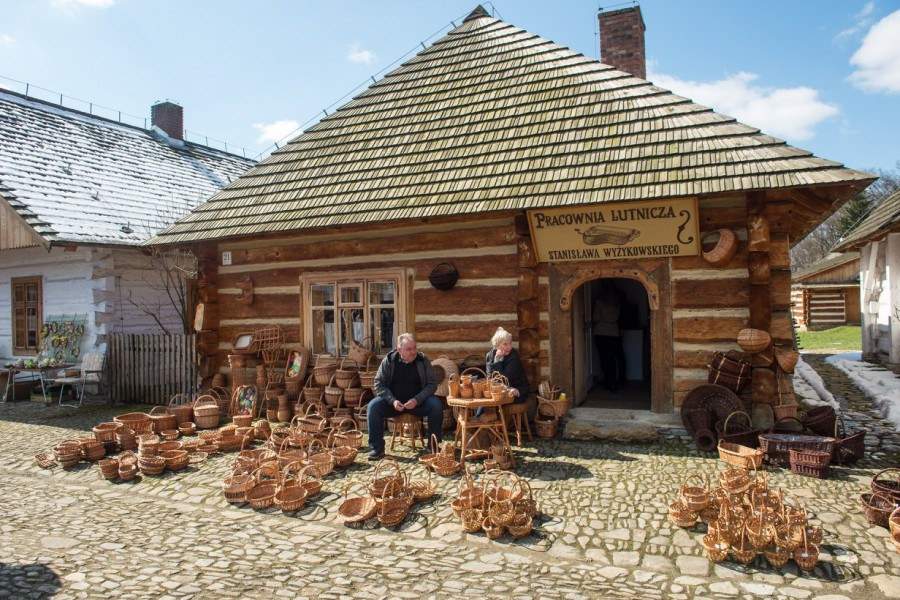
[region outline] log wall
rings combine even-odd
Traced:
[[[350,273],[383,268],[403,268],[410,273],[407,327],[416,336],[420,349],[433,359],[443,354],[458,361],[471,354],[484,355],[490,348],[490,339],[498,325],[505,327],[518,343],[524,329],[529,372],[536,379],[549,373],[547,285],[546,269],[529,259],[520,244],[525,239],[512,214],[471,219],[448,219],[438,223],[419,223],[405,227],[377,227],[334,230],[300,237],[222,242],[215,251],[216,273],[210,278],[201,280],[201,302],[204,287],[215,309],[208,305],[199,309],[207,329],[214,314],[217,337],[214,358],[219,372],[229,373],[227,357],[234,335],[269,325],[279,325],[285,330],[287,348],[302,344],[301,275],[316,273]],[[427,279],[432,269],[443,260],[453,262],[460,276],[454,288],[444,292],[433,287]],[[253,302],[246,301],[246,276],[252,280]],[[221,265],[223,251],[231,252],[232,265]]]

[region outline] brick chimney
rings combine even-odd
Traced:
[[[160,129],[171,138],[183,141],[184,139],[183,132],[184,128],[183,123],[183,107],[169,101],[157,103],[151,107],[151,124]]]
[[[646,79],[646,64],[644,35],[645,27],[639,5],[634,7],[611,11],[598,13],[600,41],[601,62],[614,67],[619,70],[627,72],[640,79]]]

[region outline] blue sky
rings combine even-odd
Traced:
[[[170,99],[184,106],[188,138],[199,142],[203,136],[245,148],[254,157],[291,132],[350,98],[349,94],[438,33],[443,34],[478,4],[473,0],[331,0],[327,1],[285,0],[0,0],[0,85],[23,92],[23,81],[56,93],[32,89],[33,94],[58,100],[62,92],[65,104],[86,109],[85,101],[144,119],[154,101]],[[755,0],[643,0],[649,80],[818,155],[857,168],[895,168],[900,152],[900,0]],[[616,6],[594,0],[495,0],[484,5],[505,21],[597,59],[597,6]]]

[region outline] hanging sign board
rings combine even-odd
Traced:
[[[529,226],[540,262],[588,261],[698,255],[700,251],[697,198],[614,203],[552,209],[538,209],[528,211]]]

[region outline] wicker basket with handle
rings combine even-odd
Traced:
[[[193,406],[194,420],[195,424],[198,429],[210,429],[218,427],[219,423],[220,408],[218,402],[213,396],[207,395],[202,395],[196,399]]]
[[[374,498],[369,495],[352,498],[348,497],[349,490],[353,483],[349,483],[345,486],[344,493],[344,500],[338,509],[338,513],[345,523],[356,523],[368,520],[374,516],[378,509],[378,504]]]
[[[165,430],[177,429],[176,415],[170,413],[166,407],[158,406],[154,406],[148,414],[151,420],[153,431],[158,432]]]
[[[193,417],[192,400],[185,394],[175,394],[170,400],[168,406],[169,413],[173,415],[176,422],[176,426],[180,426],[184,423],[193,421]]]
[[[358,387],[359,381],[359,366],[356,361],[346,356],[340,361],[339,366],[334,373],[333,384],[342,389],[354,387]]]
[[[299,477],[299,472],[302,467],[299,463],[291,463],[284,468],[280,481],[275,493],[274,502],[283,512],[289,512],[299,510],[305,503],[309,495],[308,490],[302,486]],[[292,471],[298,472],[294,477],[290,477]]]
[[[370,359],[374,359],[377,355],[371,349],[373,342],[373,337],[366,337],[362,341],[352,340],[348,349],[347,357],[353,361],[358,365],[363,365],[368,363]]]
[[[328,385],[338,367],[337,360],[329,354],[321,354],[316,356],[315,364],[313,370],[313,377],[316,383],[321,386]]]

